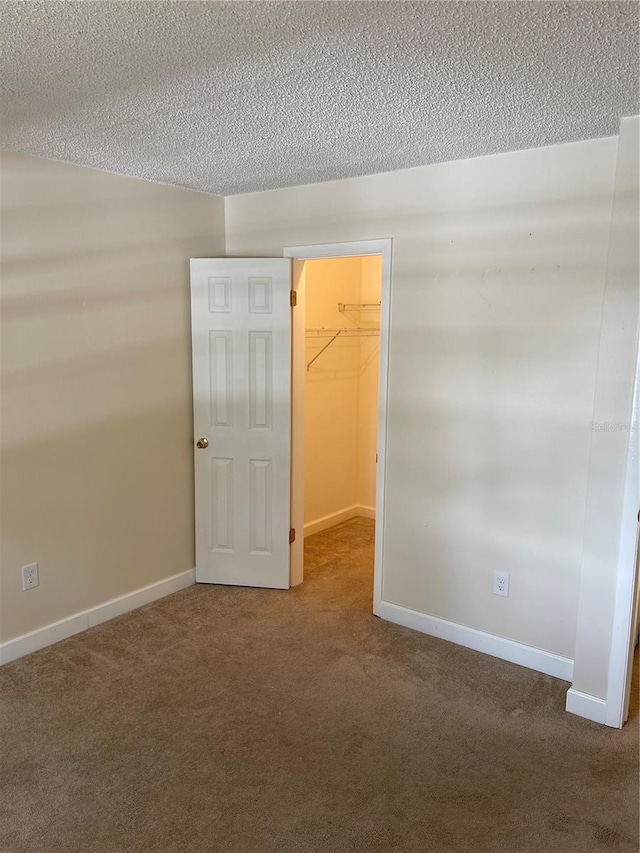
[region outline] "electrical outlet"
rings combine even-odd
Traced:
[[[34,563],[22,567],[22,582],[23,590],[27,590],[39,586],[39,577],[38,564]]]
[[[509,596],[509,589],[510,575],[508,572],[495,570],[493,576],[493,593],[500,596],[507,597]]]

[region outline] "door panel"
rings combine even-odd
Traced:
[[[201,439],[202,448],[195,446],[196,556],[196,579],[202,582],[280,588],[289,588],[291,357],[290,260],[289,259],[192,259],[191,264],[193,370],[194,395],[194,445]]]

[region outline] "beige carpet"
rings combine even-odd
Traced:
[[[620,733],[564,713],[566,683],[386,623],[371,616],[372,523],[359,519],[308,539],[306,584],[288,592],[196,586],[0,669],[0,850],[4,853],[254,853],[383,853],[588,853],[638,850],[638,735],[637,694],[631,722]]]

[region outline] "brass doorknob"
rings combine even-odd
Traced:
[[[201,438],[197,441],[196,445],[198,449],[203,449],[207,448],[209,443],[207,438]]]

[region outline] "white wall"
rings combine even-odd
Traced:
[[[194,539],[189,296],[189,256],[224,254],[223,199],[17,154],[2,154],[2,431],[0,640],[11,638],[194,567]],[[21,590],[20,566],[37,560],[41,586],[27,592]]]
[[[382,597],[387,601],[571,658],[574,650],[593,399],[617,145],[617,137],[412,169],[393,173],[229,198],[225,203],[228,255],[279,255],[285,246],[393,237],[388,444]],[[492,571],[497,568],[511,571],[511,598],[491,595]]]

